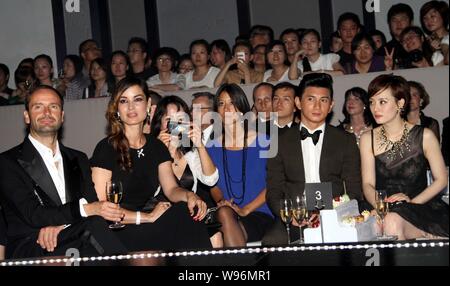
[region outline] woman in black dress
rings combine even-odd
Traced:
[[[388,196],[386,201],[393,206],[386,215],[384,225],[386,235],[397,235],[399,240],[412,239],[423,237],[449,237],[449,208],[438,195],[447,186],[447,174],[437,138],[430,129],[408,123],[405,118],[409,108],[410,95],[409,86],[404,78],[392,75],[380,75],[370,83],[368,90],[370,107],[376,121],[380,126],[362,135],[360,144],[363,187],[366,200],[375,207],[375,190],[386,190]],[[433,183],[428,186],[426,172],[429,163],[434,179]]]
[[[121,206],[126,212],[122,222],[128,226],[115,232],[130,251],[161,249],[205,248],[211,247],[207,230],[204,224],[200,222],[206,214],[206,205],[194,192],[189,192],[178,186],[171,167],[172,160],[168,151],[164,144],[152,136],[143,134],[143,125],[148,115],[151,104],[145,86],[137,79],[126,78],[117,83],[117,88],[108,106],[106,116],[109,123],[108,137],[99,142],[91,159],[92,175],[99,200],[106,200],[105,186],[108,181],[115,180],[120,180],[124,188]],[[160,202],[153,208],[149,209],[156,191],[159,185],[170,202]]]

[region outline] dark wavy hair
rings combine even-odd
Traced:
[[[420,12],[420,18],[421,26],[423,30],[426,34],[431,34],[431,31],[428,30],[425,25],[423,19],[424,17],[430,10],[435,9],[440,15],[442,19],[444,28],[448,31],[449,19],[449,6],[446,2],[442,1],[433,0],[426,3],[421,7]]]
[[[410,88],[408,82],[403,77],[390,74],[383,74],[378,76],[373,80],[370,83],[368,87],[368,95],[369,99],[379,93],[385,90],[390,89],[394,97],[397,102],[403,98],[405,102],[400,114],[403,119],[406,119],[407,114],[409,113],[410,95]]]
[[[139,79],[134,77],[126,77],[118,82],[114,92],[109,102],[105,116],[108,122],[108,140],[112,145],[114,150],[119,154],[118,163],[122,170],[127,171],[132,171],[132,166],[131,157],[129,153],[129,142],[126,137],[123,123],[117,115],[119,101],[122,94],[131,87],[136,86],[141,88],[147,101],[149,97],[145,83]]]
[[[188,115],[190,120],[190,115],[189,108],[185,101],[179,97],[174,95],[169,95],[171,96],[166,96],[161,99],[158,103],[151,123],[151,134],[158,136],[162,129],[161,122],[163,118],[168,112],[168,107],[171,103],[177,107],[177,111],[182,111]]]
[[[371,112],[369,106],[369,100],[367,92],[362,88],[360,87],[354,87],[350,89],[348,89],[345,93],[345,100],[343,105],[342,112],[343,113],[345,117],[343,121],[340,123],[345,124],[349,124],[350,122],[350,115],[347,110],[346,108],[346,104],[348,99],[351,95],[356,97],[360,99],[363,103],[365,107],[363,117],[364,115],[364,121],[366,125],[372,125],[374,124],[374,120]]]

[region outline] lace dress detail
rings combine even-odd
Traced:
[[[403,143],[403,156],[398,156],[391,158],[389,150],[376,156],[375,155],[376,173],[376,189],[386,189],[388,196],[398,193],[404,193],[411,199],[415,197],[427,187],[427,172],[428,162],[424,155],[422,143],[424,128],[419,126],[413,126],[409,132],[407,140]],[[399,205],[389,210],[395,212],[403,218],[418,228],[433,235],[449,237],[449,206],[444,203],[439,196],[437,196],[425,204],[413,204],[409,203]],[[373,132],[372,130],[372,147],[373,145]]]

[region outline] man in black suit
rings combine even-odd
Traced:
[[[125,248],[109,229],[105,220],[120,221],[124,215],[119,206],[108,202],[98,202],[92,183],[88,159],[84,153],[68,148],[58,142],[58,132],[64,120],[63,100],[58,91],[48,86],[39,86],[27,98],[25,104],[24,118],[29,127],[29,134],[21,144],[0,155],[0,201],[3,207],[7,228],[6,258],[38,257],[52,255],[65,255],[68,248],[77,248],[82,256],[121,253],[126,252]]]
[[[340,130],[335,127],[326,124],[326,119],[333,107],[333,95],[332,78],[328,74],[320,73],[313,73],[304,76],[299,86],[299,96],[295,100],[296,107],[301,111],[301,123],[299,128],[290,128],[279,137],[279,143],[278,153],[274,158],[268,159],[267,168],[267,190],[266,201],[275,215],[279,216],[279,205],[280,199],[287,197],[293,198],[297,195],[302,194],[306,183],[332,182],[333,198],[344,194],[343,182],[345,182],[347,193],[353,200],[362,198],[361,185],[360,158],[358,148],[355,141],[355,137]],[[268,245],[287,244],[287,234],[284,226],[278,216],[273,227],[263,238],[263,244]],[[298,238],[298,232],[292,230],[291,235],[292,241]]]
[[[273,96],[272,100],[273,112],[277,112],[277,119],[273,121],[274,125],[279,128],[279,132],[280,134],[291,128],[298,126],[298,124],[295,120],[295,114],[296,110],[295,103],[295,98],[297,95],[297,86],[294,85],[288,82],[281,82],[276,85],[273,90]]]

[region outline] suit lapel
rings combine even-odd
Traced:
[[[333,141],[331,137],[330,139],[330,129],[328,125],[329,124],[325,125],[325,129],[322,146],[321,155],[320,159],[319,174],[322,182],[325,178],[325,174],[328,174],[327,169],[328,163],[327,161],[329,157],[329,153],[333,150]]]
[[[62,205],[62,203],[52,179],[48,170],[43,160],[28,138],[26,138],[23,144],[22,156],[17,159],[19,164],[21,165],[28,174],[40,188],[57,206]]]
[[[65,184],[66,202],[70,202],[75,199],[80,197],[79,190],[81,190],[80,180],[82,177],[80,168],[77,159],[73,157],[68,154],[67,150],[61,143],[60,148],[63,159],[64,171]]]

